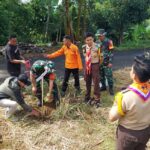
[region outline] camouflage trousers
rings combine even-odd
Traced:
[[[113,83],[114,85],[113,81],[113,77],[112,68],[105,66],[102,64],[100,67],[100,79],[102,86],[106,87],[106,80],[107,78],[108,86],[111,88],[113,88]]]

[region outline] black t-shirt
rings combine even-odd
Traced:
[[[22,59],[20,57],[20,53],[18,48],[17,47],[17,46],[12,45],[8,45],[6,51],[6,55],[7,67],[7,71],[11,74],[15,74],[13,73],[18,74],[20,74],[21,70],[21,64],[17,64],[10,62],[14,59],[18,60]]]

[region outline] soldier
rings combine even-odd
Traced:
[[[55,105],[55,106],[59,105],[59,101],[58,90],[57,85],[55,81],[54,67],[54,63],[51,61],[38,60],[32,65],[30,73],[30,77],[32,85],[32,92],[37,96],[38,100],[38,106],[41,107],[42,105],[42,99],[41,82],[42,78],[48,83],[49,87],[49,92],[47,96],[48,96],[49,101],[52,101],[50,100],[51,98],[51,93],[53,93],[53,97]]]
[[[103,55],[103,59],[104,59],[102,64],[100,68],[101,80],[101,82],[102,86],[100,90],[103,91],[107,90],[106,89],[106,80],[107,78],[109,89],[109,91],[110,95],[114,95],[113,86],[113,80],[112,65],[112,56],[113,56],[112,52],[114,48],[112,41],[106,37],[106,33],[104,29],[99,29],[96,34],[96,37],[97,35],[100,41],[100,45]]]
[[[150,60],[143,56],[139,56],[135,58],[130,74],[130,76],[133,81],[133,82],[128,88],[123,91],[120,92],[116,95],[114,104],[111,109],[109,115],[110,120],[113,121],[119,120],[119,124],[117,128],[117,150],[145,150],[146,148],[146,144],[150,138],[150,87],[150,83],[148,82],[150,79]]]

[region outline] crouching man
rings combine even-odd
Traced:
[[[24,86],[28,86],[32,83],[28,80],[28,77],[24,74],[22,74],[18,76],[20,77],[10,77],[6,78],[4,82],[0,85],[0,107],[5,107],[6,109],[5,113],[5,117],[6,119],[10,117],[14,114],[17,109],[18,104],[27,112],[31,115],[37,116],[41,115],[39,113],[30,106],[26,104],[23,98],[23,96],[21,90],[26,87]]]
[[[34,95],[38,98],[38,104],[36,104],[40,107],[42,107],[43,104],[42,99],[42,93],[43,95],[41,88],[41,83],[42,79],[46,81],[49,87],[49,90],[47,96],[49,102],[51,102],[51,93],[53,96],[53,101],[55,106],[58,106],[60,102],[60,100],[59,98],[57,85],[55,81],[54,67],[54,63],[51,61],[38,60],[36,61],[35,61],[31,68],[30,74],[30,78],[32,83],[32,91]]]

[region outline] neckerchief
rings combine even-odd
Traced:
[[[85,61],[86,65],[86,72],[87,74],[91,74],[91,51],[92,47],[89,47],[87,44],[86,49],[86,63]]]
[[[147,101],[150,97],[150,83],[149,82],[143,83],[139,83],[135,82],[129,86],[128,89],[129,89],[135,93],[140,97],[141,97],[143,101]]]

